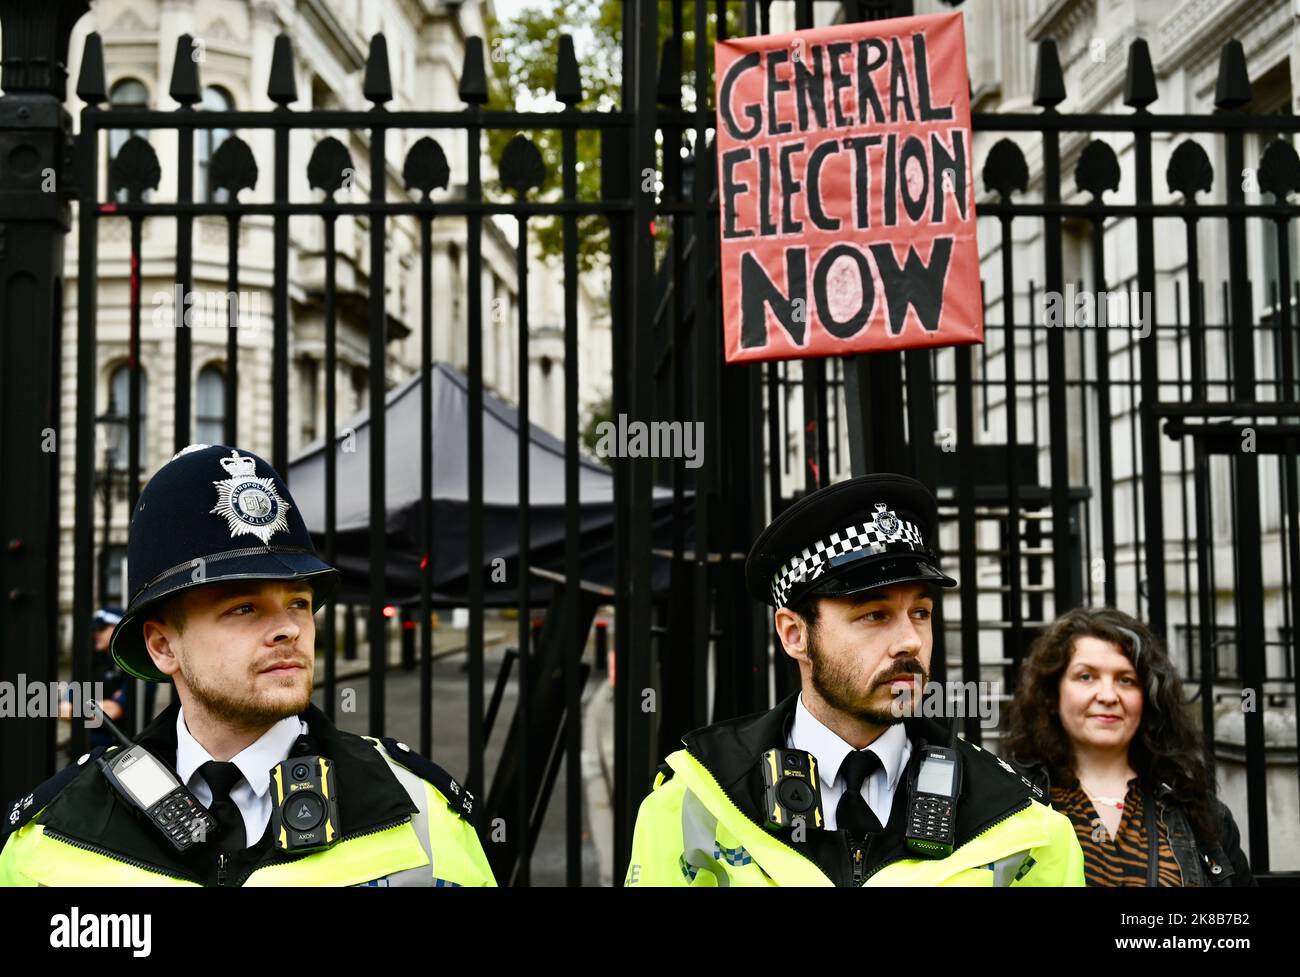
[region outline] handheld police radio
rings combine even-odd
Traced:
[[[954,748],[923,746],[921,763],[914,779],[910,781],[905,839],[909,849],[924,857],[943,858],[951,854],[955,846],[956,807],[961,788],[962,770],[960,755]]]
[[[173,772],[143,747],[135,744],[108,718],[98,703],[94,701],[93,706],[100,711],[100,719],[114,736],[124,744],[125,749],[100,756],[96,762],[112,789],[162,834],[177,852],[183,852],[215,835],[218,827],[216,820],[188,789],[178,781]]]
[[[285,852],[305,852],[329,847],[340,839],[338,803],[333,764],[328,758],[317,755],[289,756],[272,768],[270,779],[273,805],[271,831],[275,849]]]
[[[809,752],[788,748],[767,750],[761,762],[764,778],[765,794],[764,798],[765,826],[770,829],[790,827],[796,818],[801,818],[806,826],[819,829],[824,826],[821,804],[820,787],[815,758]]]

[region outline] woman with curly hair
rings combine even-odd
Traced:
[[[1087,886],[1210,886],[1254,884],[1235,823],[1227,807],[1218,800],[1201,733],[1187,716],[1179,676],[1148,627],[1116,609],[1080,609],[1061,614],[1036,640],[1022,666],[1019,686],[1011,706],[1005,751],[1012,763],[1044,789],[1054,808],[1071,818],[1084,853]]]

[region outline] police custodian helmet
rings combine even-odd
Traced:
[[[153,663],[143,642],[143,623],[162,599],[191,588],[220,581],[309,579],[313,589],[313,611],[319,610],[338,584],[338,571],[318,558],[302,517],[280,476],[265,460],[249,452],[221,445],[190,445],[157,471],[142,491],[133,514],[128,543],[129,604],[111,639],[112,655],[124,672],[149,681],[170,681]]]
[[[899,583],[921,581],[952,588],[957,583],[942,572],[934,545],[938,525],[937,504],[931,492],[917,480],[898,474],[870,474],[829,485],[808,494],[780,513],[755,541],[746,563],[746,587],[755,600],[777,607],[792,606],[810,594],[829,597],[848,596]]]

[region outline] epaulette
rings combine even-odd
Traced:
[[[4,820],[0,827],[0,845],[11,834],[23,827],[54,799],[73,780],[85,770],[87,764],[96,759],[107,750],[117,747],[100,746],[85,754],[75,763],[70,764],[27,794],[17,799],[7,808]]]
[[[654,780],[652,789],[656,789],[663,784],[672,778],[675,771],[665,760],[658,765],[656,776]]]
[[[1044,799],[1045,793],[1042,787],[1031,780],[1001,757],[989,751],[983,749],[976,744],[964,740],[960,742],[969,747],[978,754],[982,754],[987,760],[995,762],[1004,774],[1018,781],[1030,790],[1034,799],[1046,803]]]
[[[405,744],[391,737],[381,737],[380,741],[390,758],[434,785],[447,800],[451,809],[466,821],[475,824],[476,806],[474,795],[437,764],[413,751]]]

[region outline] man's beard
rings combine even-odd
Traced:
[[[807,651],[811,665],[811,680],[814,688],[822,700],[840,713],[874,725],[885,726],[900,723],[910,712],[910,697],[915,690],[909,690],[909,699],[901,710],[892,698],[890,705],[882,709],[861,703],[855,690],[853,674],[828,662],[816,640],[816,627],[807,631]],[[919,676],[918,686],[923,686],[928,678],[926,671],[915,659],[903,658],[895,662],[868,690],[866,698],[870,698],[878,687],[901,675],[914,674]]]
[[[264,729],[289,716],[297,715],[307,708],[311,700],[312,686],[309,680],[300,698],[276,703],[262,702],[231,696],[223,691],[207,686],[194,674],[189,671],[183,659],[179,659],[181,672],[192,696],[209,714],[232,728],[241,729]]]

